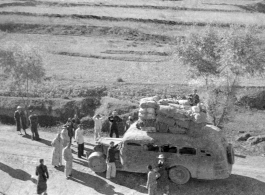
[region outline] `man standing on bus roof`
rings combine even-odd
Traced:
[[[118,115],[116,111],[113,111],[111,116],[108,117],[110,118],[108,118],[111,123],[110,132],[110,137],[114,136],[113,135],[114,132],[116,134],[116,138],[119,138],[118,126],[118,122],[122,122],[122,120]]]
[[[191,100],[191,106],[196,106],[200,101],[199,95],[197,93],[197,89],[194,89],[193,92],[193,94],[190,94]]]

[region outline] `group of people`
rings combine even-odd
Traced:
[[[167,171],[167,167],[165,161],[165,156],[162,154],[161,153],[158,157],[158,161],[157,166],[153,168],[152,165],[148,165],[147,167],[148,173],[147,179],[147,183],[145,187],[148,189],[148,195],[156,195],[157,193],[157,188],[159,187],[163,193],[163,195],[168,195],[169,193],[169,185],[166,183],[165,182],[169,181]]]
[[[68,179],[72,176],[73,156],[71,147],[73,138],[77,144],[77,154],[78,158],[84,157],[84,130],[83,126],[80,121],[76,114],[73,119],[69,118],[65,124],[60,131],[52,141],[51,146],[53,147],[52,158],[52,165],[56,168],[63,166],[63,159],[65,162],[65,170],[64,170],[66,178]],[[22,128],[26,136],[27,134],[26,130],[28,127],[28,122],[32,133],[31,140],[40,140],[38,129],[38,116],[34,112],[33,108],[29,107],[29,112],[30,114],[27,120],[26,114],[21,106],[18,106],[14,114],[14,118],[16,123],[17,131],[21,134],[21,130]],[[118,115],[116,111],[113,111],[111,115],[107,117],[101,114],[97,114],[93,116],[94,124],[94,140],[97,141],[102,135],[102,130],[103,122],[107,119],[111,123],[110,127],[109,136],[112,137],[114,133],[118,139],[119,135],[118,123],[122,122],[122,120]],[[36,175],[38,176],[37,189],[37,194],[46,194],[47,188],[47,182],[49,175],[47,167],[44,163],[44,159],[40,159],[40,163],[36,168]],[[107,169],[106,178],[108,179],[116,177],[115,152],[117,145],[114,145],[114,142],[111,142],[107,154],[106,161],[107,165]],[[131,115],[125,123],[125,132],[133,122]]]
[[[113,134],[115,134],[117,139],[118,137],[119,139],[119,127],[118,123],[122,122],[123,121],[122,118],[119,117],[117,111],[113,111],[111,115],[107,118],[110,123],[111,123],[110,127],[109,136],[112,137],[113,137]],[[94,140],[97,141],[102,135],[102,128],[104,120],[106,120],[106,118],[105,116],[100,114],[95,114],[97,115],[93,116],[94,124]],[[132,123],[133,123],[133,119],[132,116],[129,116],[127,121],[125,122],[124,131],[125,133],[129,128]]]
[[[27,119],[26,115],[21,106],[18,106],[17,109],[14,114],[14,118],[16,123],[17,131],[21,135],[22,135],[21,130],[22,128],[26,136],[27,134],[26,130],[28,127],[28,121],[29,121],[30,128],[32,133],[32,140],[34,140],[39,141],[40,139],[38,131],[38,118],[36,114],[35,114],[33,109],[29,106],[29,110],[30,114],[28,118],[28,120]]]

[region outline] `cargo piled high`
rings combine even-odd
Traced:
[[[137,128],[149,132],[173,133],[178,134],[187,134],[194,131],[198,131],[207,124],[207,118],[206,111],[203,105],[199,104],[195,106],[190,106],[189,100],[162,99],[157,96],[140,99],[139,119],[137,122]]]

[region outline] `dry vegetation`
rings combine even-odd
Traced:
[[[61,1],[57,0],[35,1],[22,0],[12,1],[2,0],[0,4],[0,29],[6,33],[1,41],[1,46],[15,42],[21,44],[30,44],[38,47],[44,57],[47,80],[40,86],[31,87],[38,93],[47,97],[78,96],[76,91],[86,88],[106,86],[109,96],[121,99],[132,99],[137,100],[143,96],[157,93],[182,94],[191,92],[191,88],[187,85],[190,81],[187,74],[187,68],[179,63],[172,54],[176,37],[182,37],[194,30],[198,31],[208,24],[213,25],[220,30],[228,27],[232,24],[248,25],[253,24],[260,25],[260,33],[264,39],[265,16],[257,3],[262,1],[240,0],[233,0],[229,1],[221,0],[185,0],[181,1],[137,0],[133,1],[125,0],[100,0],[96,2],[91,0],[67,0]],[[229,137],[235,137],[242,121],[248,114],[238,113],[236,120],[227,125]],[[241,85],[264,86],[264,79],[258,78],[245,78],[241,79]],[[250,119],[247,125],[241,126],[249,131],[256,131],[259,135],[263,133],[262,126],[257,130],[255,124],[263,119],[255,121]],[[254,118],[260,118],[259,113],[253,113]],[[5,90],[5,85],[1,83],[2,90]],[[124,82],[116,83],[121,78]],[[243,150],[237,148],[239,152]]]

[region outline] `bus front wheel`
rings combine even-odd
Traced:
[[[177,166],[172,168],[169,170],[169,177],[172,181],[173,182],[177,184],[184,184],[188,182],[190,178],[190,173],[185,167],[181,166]]]

